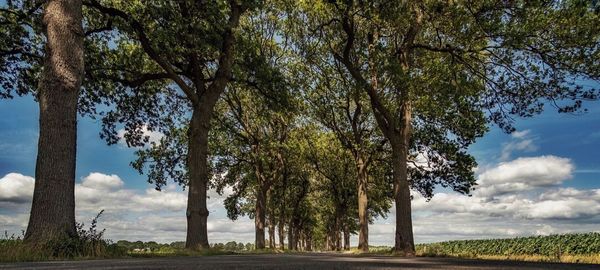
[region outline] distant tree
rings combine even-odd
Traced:
[[[185,248],[185,242],[181,241],[175,241],[177,242],[173,242],[169,244],[172,247],[177,249],[181,249]]]
[[[217,105],[217,109],[212,140],[214,148],[213,154],[218,191],[228,185],[234,187],[235,193],[225,201],[229,217],[234,219],[241,214],[246,214],[255,219],[255,249],[265,249],[265,228],[269,229],[269,248],[275,248],[275,240],[276,212],[272,204],[275,199],[273,187],[282,181],[285,167],[285,145],[287,136],[295,121],[294,100],[290,95],[292,84],[287,71],[288,53],[285,49],[285,42],[276,40],[281,35],[278,23],[279,13],[268,6],[264,9],[250,14],[241,24],[247,45],[241,55],[256,54],[259,61],[246,59],[245,69],[235,69],[234,74],[234,83],[227,89],[221,102]],[[245,53],[250,50],[256,53]]]
[[[230,251],[236,251],[238,246],[236,242],[234,241],[229,241],[231,242],[227,242],[224,246],[224,249]]]
[[[369,169],[376,154],[382,152],[385,140],[377,131],[377,127],[368,103],[368,97],[354,84],[352,79],[339,64],[329,58],[323,56],[323,52],[310,51],[306,52],[301,52],[307,60],[307,64],[304,73],[308,80],[315,83],[305,85],[305,98],[309,104],[309,114],[326,129],[332,132],[341,144],[353,156],[357,180],[356,191],[358,195],[358,216],[360,226],[358,248],[363,251],[368,251],[368,229],[369,219],[368,210],[369,199],[368,195],[369,177]]]
[[[238,90],[231,88],[223,99],[227,107],[218,121],[223,129],[219,131],[215,141],[221,145],[214,148],[219,149],[215,154],[217,175],[223,175],[218,184],[220,190],[226,185],[234,186],[235,193],[224,202],[230,218],[236,219],[238,215],[248,214],[255,219],[256,249],[265,249],[265,231],[268,211],[267,207],[268,197],[273,186],[281,180],[285,166],[284,157],[285,144],[293,119],[280,112],[270,111],[264,100],[254,95],[247,90]],[[243,202],[252,202],[254,208],[251,213],[247,213],[240,208]],[[269,244],[273,245],[274,237]]]

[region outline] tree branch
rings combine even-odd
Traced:
[[[238,26],[240,17],[245,8],[237,4],[235,0],[230,0],[231,12],[227,28],[223,34],[223,44],[219,59],[219,66],[215,74],[215,79],[207,90],[211,95],[219,97],[214,93],[222,93],[230,79],[234,57],[234,48],[235,36],[234,29]]]
[[[164,69],[169,76],[183,91],[193,104],[199,104],[199,99],[192,88],[177,74],[169,62],[161,57],[156,50],[152,47],[152,43],[145,32],[143,25],[128,14],[118,9],[101,5],[97,0],[89,0],[84,2],[84,5],[94,8],[107,15],[114,17],[118,17],[126,21],[134,30],[143,49],[149,57],[157,63],[160,67]]]

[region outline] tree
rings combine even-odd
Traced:
[[[195,249],[208,248],[206,194],[210,177],[210,169],[207,162],[208,154],[208,134],[215,105],[231,79],[236,57],[235,47],[239,22],[243,14],[257,5],[258,1],[212,1],[208,2],[188,1],[144,3],[125,1],[105,1],[89,0],[84,3],[89,8],[88,19],[90,25],[88,48],[91,54],[86,72],[89,92],[91,99],[99,99],[115,105],[115,109],[103,115],[103,136],[110,143],[115,143],[119,140],[117,124],[123,123],[126,131],[125,138],[129,146],[149,146],[138,151],[138,159],[131,164],[142,173],[147,167],[149,179],[159,190],[170,178],[188,187],[188,195],[186,248]],[[164,135],[160,143],[148,143],[148,137],[143,134],[144,129],[161,131]]]
[[[309,64],[305,72],[315,83],[313,89],[309,83],[305,99],[310,103],[311,111],[314,119],[319,122],[327,129],[332,131],[343,147],[347,149],[353,156],[357,179],[358,213],[360,227],[358,249],[364,252],[368,252],[368,226],[369,222],[368,209],[368,202],[369,168],[375,155],[383,150],[384,139],[377,133],[377,128],[372,115],[370,111],[366,95],[356,87],[351,78],[337,62],[326,62],[333,59],[323,58],[323,53],[308,52],[303,54],[308,56],[307,60]]]
[[[355,207],[359,198],[355,188],[359,185],[354,168],[354,162],[352,157],[348,151],[338,142],[333,133],[318,133],[313,137],[307,138],[309,145],[309,155],[308,159],[312,164],[317,173],[314,181],[315,193],[324,193],[317,195],[321,204],[320,210],[324,224],[326,239],[326,245],[329,249],[338,251],[342,249],[342,241],[344,241],[344,248],[349,246],[349,237],[350,230],[355,231],[358,214]],[[367,218],[366,205],[364,215],[358,218]],[[362,221],[360,227],[362,232],[364,225]],[[361,239],[359,234],[359,247]],[[367,225],[369,220],[364,220]]]
[[[11,97],[13,91],[20,95],[35,92],[33,88],[37,85],[37,96],[40,110],[38,152],[36,164],[35,183],[31,213],[25,237],[26,241],[33,244],[44,244],[51,240],[77,237],[75,218],[75,201],[74,197],[76,154],[78,100],[84,72],[84,61],[82,15],[82,2],[75,0],[52,0],[44,2],[33,2],[9,1],[6,8],[0,9],[0,38],[0,69],[2,88],[0,98]],[[43,51],[38,36],[41,31],[46,39]],[[43,12],[41,21],[37,21],[43,3]]]
[[[243,194],[249,195],[254,204],[254,211],[251,216],[255,218],[256,249],[264,249],[266,218],[268,213],[275,214],[267,209],[268,196],[275,184],[281,181],[285,164],[283,152],[289,131],[293,121],[291,117],[279,112],[270,112],[265,101],[247,91],[231,88],[224,99],[228,107],[218,120],[223,129],[215,140],[221,143],[220,150],[216,153],[217,165],[217,175],[224,175],[219,184],[219,190],[225,185],[235,186],[236,193],[225,201],[229,218],[236,219],[239,214],[246,214],[239,210],[239,204]],[[274,237],[270,238],[270,246],[274,241]],[[274,232],[270,230],[270,236],[274,236]]]
[[[598,54],[598,15],[591,2],[583,1],[453,1],[449,2],[365,1],[344,0],[340,1],[315,1],[308,4],[305,13],[312,21],[313,41],[329,49],[330,55],[345,67],[357,84],[368,96],[379,128],[391,145],[395,188],[396,222],[395,251],[409,255],[414,254],[410,200],[410,186],[414,187],[430,197],[436,184],[447,186],[467,194],[475,182],[470,168],[475,166],[474,159],[464,150],[485,131],[484,113],[489,111],[487,120],[496,123],[510,133],[513,129],[510,115],[529,116],[541,112],[546,101],[553,103],[563,112],[573,112],[581,108],[581,100],[597,98],[594,89],[585,88],[577,82],[599,79],[599,63],[593,60]],[[571,99],[575,103],[558,105],[555,100]],[[561,30],[551,31],[557,25],[562,25]],[[417,159],[426,160],[419,165]]]

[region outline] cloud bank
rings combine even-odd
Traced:
[[[598,231],[600,227],[600,189],[580,189],[563,186],[574,177],[575,166],[569,158],[549,156],[525,157],[499,163],[478,173],[478,186],[471,196],[462,195],[446,190],[440,190],[429,202],[418,193],[413,193],[413,215],[415,238],[417,242],[427,242],[456,239],[507,237],[583,231]],[[188,194],[173,184],[160,192],[150,188],[143,190],[127,188],[118,175],[93,172],[75,184],[77,221],[89,222],[102,208],[106,211],[98,226],[106,229],[106,237],[116,240],[122,239],[167,242],[184,240],[186,227],[185,212]],[[0,179],[0,219],[1,229],[17,233],[26,228],[33,189],[35,181],[32,177],[11,172]],[[243,241],[252,242],[254,238],[254,225],[252,220],[243,218],[234,222],[227,219],[222,200],[232,191],[227,189],[222,197],[213,191],[209,192],[209,237],[211,242]],[[394,216],[392,212],[386,220],[377,220],[370,228],[370,238],[373,245],[393,245]]]

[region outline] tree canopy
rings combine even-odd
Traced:
[[[598,100],[598,90],[585,82],[600,82],[600,4],[596,1],[573,0],[563,1],[439,1],[285,0],[145,1],[85,0],[83,12],[85,71],[77,108],[82,115],[102,119],[101,138],[111,145],[122,139],[137,150],[131,165],[159,190],[170,182],[181,184],[188,192],[186,248],[208,248],[206,189],[234,189],[224,203],[231,220],[245,214],[255,220],[256,248],[284,248],[287,233],[288,249],[323,248],[337,250],[350,247],[350,234],[359,234],[359,249],[368,251],[368,226],[376,217],[385,216],[395,207],[395,251],[407,255],[414,254],[411,202],[411,190],[430,199],[441,186],[468,195],[477,185],[473,169],[478,165],[468,149],[494,125],[509,133],[514,131],[514,117],[533,117],[550,106],[562,113],[585,113],[584,101]],[[0,11],[0,98],[29,94],[36,95],[45,54],[42,16],[43,1],[9,1]],[[150,141],[147,131],[161,132],[161,141]]]

